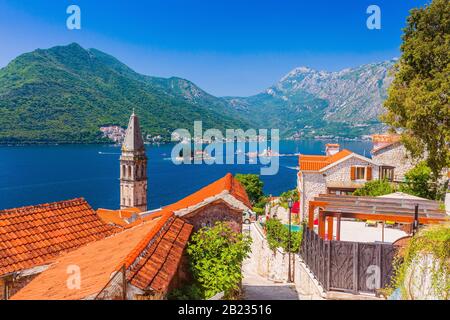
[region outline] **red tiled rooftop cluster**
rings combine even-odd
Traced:
[[[45,264],[60,253],[72,250],[90,242],[103,238],[114,233],[117,229],[106,224],[99,219],[94,211],[84,199],[72,200],[0,211],[0,275],[6,274]]]

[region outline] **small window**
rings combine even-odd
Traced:
[[[365,179],[365,175],[366,169],[365,167],[356,167],[356,180],[363,180]]]
[[[382,167],[380,177],[382,180],[385,179],[392,182],[394,179],[394,168],[388,167]]]

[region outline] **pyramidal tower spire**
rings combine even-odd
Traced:
[[[137,208],[143,211],[147,211],[147,157],[145,151],[145,147],[139,123],[139,119],[134,110],[130,118],[124,141],[122,147],[122,154],[120,158],[120,199],[121,209],[132,208]]]
[[[137,151],[145,151],[145,148],[141,132],[138,118],[133,109],[133,114],[131,115],[126,133],[124,141],[122,147],[122,151],[134,152]]]

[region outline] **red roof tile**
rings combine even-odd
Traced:
[[[177,202],[163,208],[163,212],[171,211],[173,212],[195,206],[201,203],[207,199],[219,195],[225,191],[244,204],[248,209],[252,207],[251,203],[245,190],[238,180],[235,179],[232,174],[227,174],[226,176],[216,181],[196,192],[184,198]],[[141,223],[148,218],[150,219],[154,219],[155,215],[161,215],[162,211],[157,212],[143,219],[139,219],[131,223],[128,223],[124,220],[130,217],[128,210],[132,210],[132,214],[135,209],[117,210],[113,210],[99,209],[97,212],[102,219],[107,223],[127,228],[133,227]]]
[[[135,286],[143,290],[152,290],[164,293],[167,292],[170,283],[177,271],[185,248],[188,242],[193,226],[187,223],[180,218],[176,218],[165,231],[158,236],[153,243],[148,242],[145,256],[141,256],[139,260],[130,270],[128,276],[128,280]]]
[[[98,215],[105,223],[125,227],[131,223],[126,222],[129,220],[134,216],[138,217],[139,213],[141,213],[141,210],[137,208],[128,208],[126,209],[118,210],[98,209],[97,212]]]
[[[110,237],[91,243],[58,258],[56,263],[37,277],[11,298],[15,300],[73,300],[95,297],[107,284],[112,274],[120,270],[124,265],[127,269],[127,278],[130,283],[144,290],[154,290],[166,292],[179,266],[184,249],[189,239],[193,226],[174,216],[173,212],[166,212],[152,221],[147,221],[137,226],[125,230]],[[79,289],[67,289],[67,268],[73,265],[79,266],[81,273],[81,285]]]
[[[370,152],[373,154],[378,152],[390,146],[400,142],[401,140],[401,136],[396,134],[380,134],[376,135],[372,135],[373,147],[372,151]]]
[[[83,198],[72,200],[0,211],[0,275],[6,274],[30,268],[47,263],[51,259],[63,252],[72,250],[93,241],[101,239],[114,233],[117,229],[102,222],[97,216],[95,212]]]
[[[157,225],[158,220],[155,220],[115,234],[110,237],[94,242],[61,256],[57,258],[55,263],[50,268],[39,275],[12,297],[12,300],[75,300],[95,297],[107,284],[114,273],[118,270],[117,265],[123,266],[127,256],[134,250],[144,237],[154,230]],[[80,273],[80,287],[76,288],[68,289],[67,285],[68,277],[68,269],[71,265],[79,267]]]
[[[198,191],[179,201],[165,208],[170,210],[175,211],[193,206],[198,204],[211,197],[217,196],[224,191],[227,191],[238,200],[242,202],[246,206],[250,208],[252,207],[251,203],[245,190],[241,184],[229,173],[224,177],[214,182]]]
[[[331,164],[336,162],[352,154],[352,152],[345,149],[335,154],[330,156],[316,155],[300,155],[299,159],[300,171],[319,171],[324,168]]]

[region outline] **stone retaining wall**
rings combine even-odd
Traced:
[[[287,282],[288,276],[288,254],[281,249],[274,250],[275,252],[270,249],[262,228],[258,223],[253,223],[250,227],[250,234],[253,240],[252,245],[252,251],[250,255],[248,268],[250,268],[261,276],[269,280],[276,282]],[[293,255],[294,284],[301,300],[321,300],[325,299],[338,300],[355,300],[377,299],[376,297],[368,295],[358,295],[336,292],[325,292],[318,282],[317,282],[307,266],[303,263],[301,258],[297,253]]]
[[[288,254],[281,249],[274,250],[275,252],[270,249],[262,228],[258,223],[251,224],[250,233],[253,240],[249,267],[256,271],[259,275],[264,277],[269,280],[276,282],[287,282],[288,278]],[[299,255],[294,253],[292,263],[294,271],[294,283],[298,292],[302,297],[302,299],[323,299],[323,292],[318,284],[308,270],[303,264]]]

